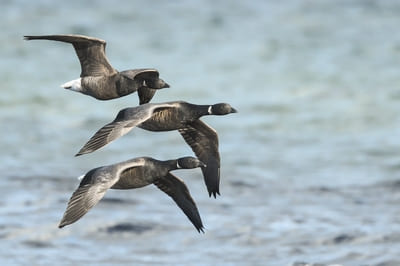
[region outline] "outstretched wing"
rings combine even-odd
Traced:
[[[216,194],[220,194],[219,190],[220,176],[220,157],[218,149],[218,136],[215,130],[200,120],[197,120],[187,125],[185,128],[178,130],[184,139],[191,148],[198,158],[201,161],[207,165],[202,168],[204,178],[209,194],[209,196],[213,195],[215,199]]]
[[[97,131],[91,138],[81,149],[75,156],[90,153],[106,145],[112,141],[126,134],[135,127],[148,119],[152,116],[154,111],[159,108],[169,107],[173,105],[169,104],[145,104],[135,107],[131,108],[127,108],[120,111],[115,119],[110,123],[106,125]]]
[[[154,183],[157,187],[171,197],[175,202],[178,206],[185,214],[199,232],[204,232],[204,228],[202,223],[201,218],[196,205],[190,194],[189,190],[183,181],[177,177],[170,173],[169,173],[164,177],[157,179]]]
[[[80,219],[84,215],[103,198],[106,192],[118,179],[117,177],[105,176],[100,176],[96,175],[96,169],[92,169],[94,170],[89,171],[82,180],[79,186],[72,195],[68,203],[67,208],[59,225],[59,229],[60,228],[73,223]]]
[[[85,154],[93,152],[97,150],[111,142],[116,139],[126,134],[134,127],[141,122],[137,121],[115,121],[114,121],[106,125],[97,131],[91,138],[80,150],[75,156],[79,156]]]
[[[106,41],[96,38],[80,35],[66,34],[68,35],[52,35],[30,36],[24,36],[24,39],[29,40],[40,40],[38,39],[47,40],[60,41],[62,42],[71,43],[73,46],[79,59],[81,67],[81,77],[88,76],[97,76],[108,75],[116,72],[109,62],[105,54]]]

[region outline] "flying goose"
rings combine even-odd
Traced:
[[[118,98],[129,94],[133,92],[138,91],[140,105],[150,101],[155,93],[155,90],[169,87],[170,86],[159,77],[159,72],[155,69],[149,68],[128,70],[120,72],[113,68],[110,64],[105,53],[106,41],[97,38],[80,35],[67,34],[65,35],[52,35],[30,36],[24,36],[24,40],[49,40],[65,42],[72,44],[79,59],[81,67],[81,73],[80,78],[70,81],[61,86],[67,89],[82,93],[93,97],[99,100],[108,100]]]
[[[209,196],[219,194],[220,172],[220,158],[218,148],[218,136],[215,130],[199,119],[201,117],[207,115],[223,115],[238,112],[227,103],[222,103],[211,105],[197,105],[182,101],[175,101],[173,102],[144,104],[136,107],[121,109],[113,121],[98,130],[75,156],[90,153],[106,145],[112,141],[124,135],[136,126],[149,131],[165,131],[178,130],[197,156],[205,165],[202,168],[204,178],[209,194]]]
[[[99,167],[91,170],[84,175],[78,187],[72,195],[68,203],[67,208],[59,225],[60,228],[73,223],[80,219],[84,215],[103,198],[108,189],[133,189],[142,187],[153,184],[172,198],[178,206],[185,214],[199,232],[203,232],[204,228],[196,205],[190,194],[189,190],[183,181],[177,177],[173,175],[170,171],[178,169],[190,169],[203,166],[205,164],[193,157],[184,157],[173,160],[162,161],[147,157],[139,157],[130,160],[106,166]]]

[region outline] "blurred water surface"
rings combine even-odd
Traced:
[[[0,152],[0,194],[0,260],[2,264],[71,265],[272,265],[302,265],[301,262],[352,265],[400,265],[399,184],[400,114],[400,36],[397,32],[400,24],[400,3],[396,1],[183,1],[83,1],[17,0],[1,2],[0,31],[0,121],[1,125]],[[98,37],[107,40],[107,55],[112,65],[119,70],[154,66],[172,87],[158,92],[152,102],[180,100],[201,104],[227,102],[239,110],[238,114],[203,119],[219,132],[222,163],[221,198],[209,199],[199,170],[174,172],[184,179],[197,203],[206,228],[205,235],[199,235],[174,203],[153,186],[129,191],[109,191],[104,199],[78,222],[61,230],[57,226],[71,194],[78,184],[76,177],[95,167],[141,156],[169,159],[193,154],[177,132],[154,133],[137,129],[95,153],[77,158],[73,156],[97,129],[112,120],[121,108],[138,105],[137,94],[105,102],[62,89],[58,86],[80,75],[79,63],[71,45],[47,41],[22,41],[22,35],[76,33]]]

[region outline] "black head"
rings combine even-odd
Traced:
[[[167,84],[164,80],[160,79],[153,79],[155,80],[150,80],[146,81],[146,83],[149,88],[156,89],[168,88],[170,87],[169,84]]]
[[[168,88],[171,86],[164,81],[165,80],[160,79],[158,79],[158,86],[161,88]]]
[[[210,114],[215,115],[225,115],[231,113],[235,113],[238,111],[229,105],[230,104],[224,103],[220,103],[212,105],[209,111]]]
[[[204,167],[206,166],[204,163],[197,159],[198,158],[187,156],[189,157],[183,157],[178,159],[177,162],[177,168],[188,169],[190,169],[200,167]]]

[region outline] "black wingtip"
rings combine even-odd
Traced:
[[[35,36],[28,35],[24,35],[23,38],[25,40],[29,41],[30,40],[34,40],[35,38]]]
[[[218,194],[220,197],[220,193],[217,189],[217,191],[209,191],[209,197],[213,197],[212,196],[215,198],[216,198]]]
[[[205,234],[205,230],[204,232],[205,228],[202,226],[198,228],[196,228],[199,234],[203,233],[204,234]]]
[[[77,157],[85,154],[88,153],[81,150],[73,156]]]
[[[93,152],[93,150],[86,150],[82,149],[77,153],[75,154],[75,158],[76,157],[86,154]]]

